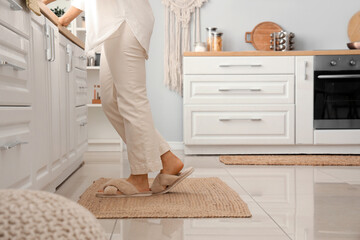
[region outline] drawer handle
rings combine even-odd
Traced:
[[[0,66],[8,66],[13,68],[14,70],[21,71],[25,70],[25,68],[17,66],[18,65],[12,64],[6,61],[0,60]]]
[[[80,60],[87,60],[87,57],[83,55],[82,55],[78,57]]]
[[[81,128],[82,127],[87,125],[89,123],[85,122],[82,122],[84,123],[80,123]]]
[[[22,6],[15,1],[13,0],[8,0],[8,1],[10,4],[10,8],[14,11],[19,11],[23,9]]]
[[[263,119],[259,117],[242,118],[240,117],[219,117],[219,121],[226,121],[239,120],[254,121],[260,121]]]
[[[16,141],[16,142],[6,145],[0,146],[0,150],[9,150],[18,146],[18,145],[27,144],[28,144],[28,142],[24,142]]]
[[[263,89],[257,88],[220,88],[217,90],[221,92],[236,91],[245,91],[258,92],[262,90]]]
[[[262,67],[262,64],[220,64],[219,66],[220,68],[233,67]]]

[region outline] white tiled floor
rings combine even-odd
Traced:
[[[219,239],[223,240],[238,239],[261,239],[326,240],[351,240],[360,239],[360,167],[287,167],[245,166],[225,166],[218,161],[218,156],[185,156],[182,152],[174,151],[183,160],[186,166],[193,166],[196,170],[191,177],[219,177],[238,193],[241,198],[247,203],[253,216],[249,219],[167,219],[99,220],[107,233],[108,238],[114,240],[161,240],[184,240]],[[85,165],[74,174],[58,189],[57,193],[77,201],[82,192],[96,179],[102,177],[127,177],[129,173],[129,168],[125,151],[124,153],[85,153]]]

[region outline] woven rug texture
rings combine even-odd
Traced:
[[[250,218],[251,214],[246,203],[239,197],[239,195],[226,184],[218,178],[188,178],[174,188],[172,192],[161,195],[146,197],[118,198],[97,198],[95,194],[102,184],[110,179],[102,178],[95,181],[81,196],[78,202],[94,214],[98,219],[129,218]]]
[[[231,155],[225,156],[219,156],[221,162],[227,165],[293,165],[316,166],[360,166],[360,155],[235,155]]]

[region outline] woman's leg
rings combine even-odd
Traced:
[[[119,110],[117,103],[117,95],[115,86],[114,81],[107,62],[104,50],[101,53],[100,82],[101,80],[101,94],[103,111],[109,120],[112,125],[121,137],[124,142],[127,143],[125,132],[124,120],[122,116],[120,115]],[[170,151],[170,146],[158,131],[159,130],[155,129],[157,137],[159,141],[159,150],[161,156]],[[169,154],[167,154],[163,157],[165,157]]]
[[[145,64],[145,51],[136,39],[128,26],[125,22],[119,29],[115,37],[110,38],[105,42],[104,47],[105,57],[107,61],[108,71],[112,76],[114,84],[111,86],[116,97],[117,108],[123,123],[123,131],[118,131],[126,140],[131,170],[133,175],[139,175],[162,169],[164,164],[164,169],[180,169],[176,171],[181,171],[182,163],[175,155],[168,151],[170,148],[164,139],[162,142],[160,136],[154,127],[151,112],[150,105],[147,98],[146,87]],[[160,159],[160,153],[165,157],[162,165]],[[103,100],[105,95],[102,95]]]

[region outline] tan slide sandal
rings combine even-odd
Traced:
[[[151,188],[153,195],[157,195],[166,193],[173,189],[173,188],[194,172],[194,168],[190,167],[191,168],[188,168],[176,175],[164,174],[159,173],[154,180],[153,184],[152,184]]]
[[[144,197],[151,196],[152,192],[151,191],[145,192],[139,192],[137,188],[134,185],[123,179],[111,179],[102,185],[101,190],[104,192],[98,192],[96,193],[96,197],[109,198],[117,198],[136,197]]]

